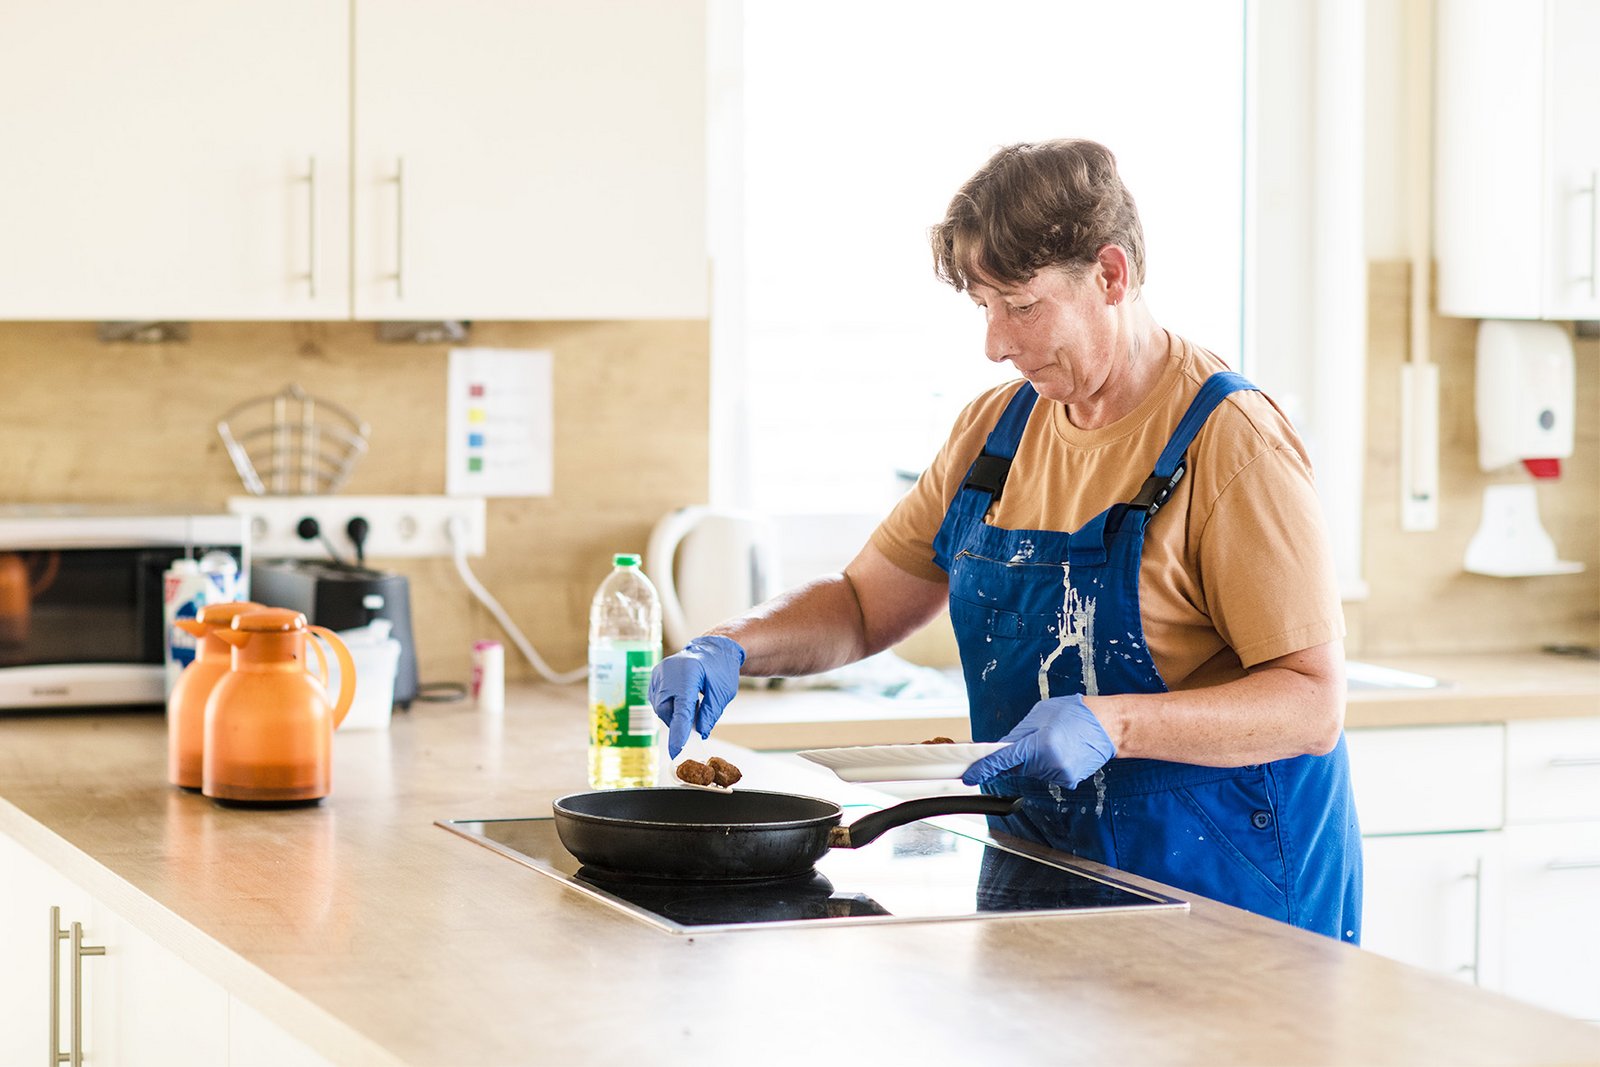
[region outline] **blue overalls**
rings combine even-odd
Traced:
[[[974,741],[997,741],[1045,696],[1167,692],[1144,640],[1139,604],[1139,572],[1145,529],[1184,474],[1186,448],[1219,402],[1234,390],[1256,388],[1238,374],[1222,371],[1204,382],[1134,501],[1111,505],[1076,532],[1002,529],[983,521],[1000,492],[1038,394],[1026,382],[1007,407],[953,500],[934,542],[935,562],[948,572],[950,610],[966,680]],[[1361,894],[1360,841],[1343,736],[1332,753],[1233,768],[1216,768],[1145,759],[1113,759],[1091,779],[1070,790],[1011,773],[984,784],[988,793],[1023,796],[1025,804],[1011,816],[990,819],[993,828],[1343,940],[1359,943]]]

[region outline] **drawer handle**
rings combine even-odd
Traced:
[[[51,1032],[49,1045],[50,1063],[55,1066],[64,1063],[79,1067],[84,1063],[83,1053],[82,990],[83,985],[82,962],[84,956],[105,956],[105,946],[84,945],[82,923],[72,922],[70,930],[60,927],[60,908],[53,905],[50,911],[52,956],[51,960],[49,1010]],[[59,988],[60,974],[59,963],[60,941],[70,939],[72,958],[71,976],[72,980],[70,1021],[71,1029],[71,1045],[67,1052],[60,1051],[60,1007]]]
[[[85,956],[104,956],[106,952],[105,946],[91,946],[83,943],[83,931],[80,923],[74,922],[71,927],[72,965],[72,989],[71,1012],[72,1044],[69,1061],[71,1067],[81,1067],[84,1061],[83,1050],[82,988],[83,984],[82,961]]]
[[[301,180],[306,183],[308,190],[308,269],[303,278],[307,282],[309,298],[314,301],[317,297],[317,275],[318,257],[317,234],[317,213],[318,209],[316,155],[311,155],[308,159],[307,175]]]
[[[1600,858],[1583,860],[1554,860],[1547,864],[1546,869],[1553,871],[1571,870],[1600,869]]]
[[[1459,972],[1470,973],[1473,986],[1481,985],[1481,945],[1483,893],[1483,857],[1478,855],[1475,859],[1473,872],[1461,876],[1465,880],[1471,880],[1473,884],[1473,943],[1471,963],[1458,968]]]
[[[1584,757],[1561,757],[1550,759],[1548,766],[1555,767],[1600,766],[1600,756],[1586,756]]]

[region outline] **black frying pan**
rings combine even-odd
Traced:
[[[1009,815],[1021,802],[1021,798],[963,795],[912,800],[864,816],[847,827],[840,825],[843,809],[830,801],[792,794],[746,790],[723,793],[684,787],[661,787],[578,793],[559,798],[553,803],[555,827],[564,846],[585,865],[624,875],[707,881],[740,881],[789,877],[808,872],[832,847],[855,848],[869,843],[890,829],[932,816],[955,814]]]

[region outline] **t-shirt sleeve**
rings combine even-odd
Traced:
[[[969,404],[958,417],[946,442],[912,487],[868,539],[891,563],[910,574],[932,581],[945,581],[946,571],[935,563],[933,544],[949,504],[961,480],[982,448],[988,428],[982,413],[993,407],[991,392]]]
[[[1200,535],[1201,584],[1213,625],[1246,667],[1344,637],[1345,627],[1331,550],[1309,467],[1297,451],[1282,446],[1265,450],[1251,460],[1224,486]]]

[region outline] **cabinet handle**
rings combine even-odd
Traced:
[[[1560,757],[1549,760],[1548,765],[1554,767],[1600,766],[1600,756],[1586,756],[1584,757]]]
[[[397,299],[404,300],[403,275],[405,262],[404,241],[404,221],[405,177],[403,156],[397,156],[395,175],[393,180],[396,188],[395,202],[396,206],[395,229],[396,257],[396,267],[392,279],[395,283],[395,294]]]
[[[1595,299],[1597,290],[1596,231],[1600,213],[1600,171],[1591,170],[1590,183],[1578,190],[1578,195],[1588,197],[1590,210],[1588,275],[1578,280],[1587,281],[1590,300]]]
[[[60,1053],[60,1000],[59,996],[60,964],[59,958],[60,942],[70,937],[70,931],[60,929],[60,907],[52,906],[50,910],[51,938],[49,1013],[50,1034],[49,1045],[49,1067],[54,1067],[68,1058],[66,1054]]]
[[[72,1020],[72,1043],[69,1064],[73,1067],[81,1067],[83,1061],[82,1022],[82,961],[85,956],[104,956],[106,952],[105,946],[91,946],[83,943],[83,931],[80,923],[74,922],[71,929],[73,959],[71,1016]]]
[[[1457,970],[1470,973],[1473,985],[1480,986],[1481,948],[1483,859],[1480,855],[1475,860],[1473,872],[1461,876],[1473,882],[1473,910],[1472,931],[1473,937],[1471,963]]]
[[[307,173],[304,179],[308,189],[308,269],[304,277],[308,284],[309,299],[315,300],[317,296],[317,268],[318,264],[317,221],[318,206],[316,158],[313,154],[308,159]]]
[[[50,910],[51,942],[49,1014],[50,1027],[49,1067],[56,1067],[63,1062],[78,1067],[83,1064],[82,1043],[82,960],[84,956],[105,956],[105,946],[84,945],[82,925],[75,921],[69,930],[60,926],[60,907],[52,906]],[[60,1003],[59,992],[60,970],[59,957],[60,941],[71,940],[73,957],[72,962],[71,1027],[73,1036],[69,1052],[60,1051]]]
[[[1546,869],[1551,871],[1600,869],[1600,858],[1595,859],[1573,860],[1553,860],[1546,865]]]

